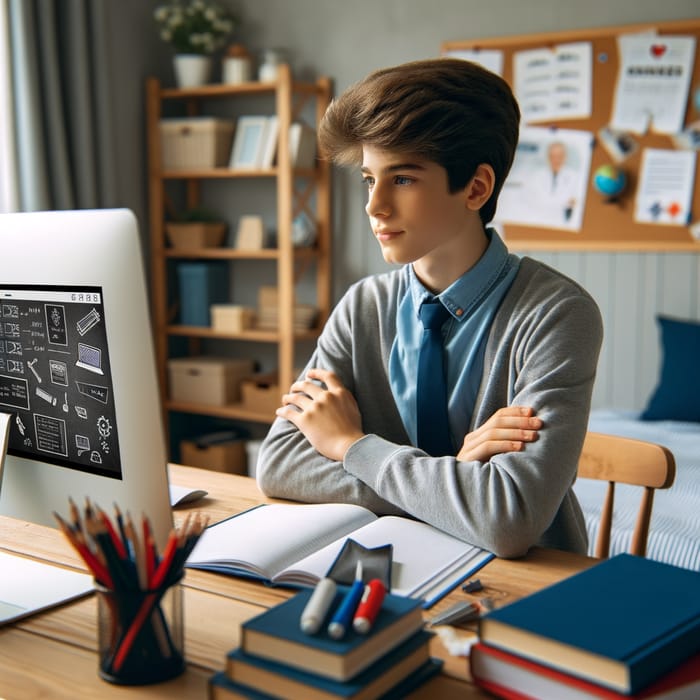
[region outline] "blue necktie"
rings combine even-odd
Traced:
[[[438,299],[432,302],[424,302],[418,310],[424,329],[419,355],[417,389],[417,438],[418,446],[432,456],[454,455],[450,433],[447,406],[447,391],[443,355],[443,346],[441,328],[450,315],[448,311]]]

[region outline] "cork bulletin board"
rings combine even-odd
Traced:
[[[591,104],[589,116],[538,121],[531,125],[556,130],[582,130],[593,134],[590,168],[585,190],[585,207],[580,215],[580,228],[574,231],[540,225],[505,223],[502,229],[510,249],[645,251],[687,251],[700,252],[700,240],[693,235],[700,220],[700,175],[697,171],[697,154],[695,158],[695,167],[688,220],[680,224],[641,222],[635,215],[635,201],[645,149],[682,149],[672,135],[655,132],[653,126],[642,133],[634,133],[635,150],[621,162],[615,163],[599,138],[600,130],[609,125],[613,111],[621,64],[617,37],[654,32],[661,46],[664,36],[695,37],[695,47],[683,128],[700,123],[700,99],[697,95],[700,88],[700,19],[659,23],[648,25],[631,25],[464,41],[444,41],[440,47],[443,55],[496,50],[502,55],[502,76],[514,86],[514,57],[520,52],[547,48],[554,51],[558,46],[587,41],[591,46]],[[606,197],[594,188],[593,176],[599,167],[607,164],[614,164],[624,172],[627,183],[623,193],[617,198]]]

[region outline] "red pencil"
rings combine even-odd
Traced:
[[[149,582],[150,589],[156,589],[160,587],[165,579],[168,573],[177,550],[178,544],[178,536],[173,529],[170,534],[164,550],[163,555],[154,572],[153,576]]]
[[[114,584],[108,570],[88,547],[84,542],[80,541],[67,523],[56,513],[53,514],[56,519],[60,528],[66,537],[82,558],[88,569],[97,581],[109,588],[113,588]]]
[[[125,660],[141,628],[151,613],[160,595],[159,593],[151,592],[144,599],[129,628],[123,638],[115,656],[113,664],[114,671],[118,672]],[[149,589],[155,591],[161,587],[169,572],[177,551],[179,538],[176,532],[172,529],[161,559],[149,583]]]

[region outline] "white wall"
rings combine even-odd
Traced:
[[[377,67],[438,55],[441,41],[673,20],[698,17],[697,0],[586,0],[387,0],[229,0],[243,22],[236,38],[257,53],[266,47],[285,48],[296,76],[307,79],[326,74],[334,80],[336,94]],[[606,337],[594,400],[595,405],[638,409],[644,405],[655,382],[659,357],[654,314],[658,311],[681,317],[700,318],[700,263],[697,254],[678,255],[621,253],[538,253],[531,253],[580,280],[599,301],[606,324]],[[363,209],[364,193],[357,173],[336,172],[334,194],[334,289],[336,297],[355,279],[387,268],[370,233]],[[153,29],[150,47],[141,47],[141,68],[146,60],[164,81],[173,80],[169,66],[163,71],[165,50]],[[147,18],[142,0],[128,0],[114,5],[140,22]],[[125,47],[134,45],[130,38],[120,48],[126,62],[136,61]],[[148,42],[148,32],[140,28],[139,39]]]
[[[656,315],[660,314],[680,318],[700,319],[700,255],[687,253],[677,254],[623,253],[612,254],[528,251],[528,255],[555,267],[579,282],[592,293],[599,305],[604,318],[605,334],[593,399],[593,406],[632,409],[643,409],[656,384],[660,360],[659,337]]]

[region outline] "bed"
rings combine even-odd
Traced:
[[[670,449],[676,460],[676,476],[672,487],[655,492],[646,556],[652,559],[700,571],[700,372],[697,367],[700,356],[700,322],[658,315],[658,321],[662,361],[656,386],[643,410],[638,412],[600,409],[592,411],[588,422],[591,431],[640,439],[658,443]],[[639,502],[640,488],[618,484],[616,491],[610,554],[628,551]],[[589,554],[593,551],[606,486],[605,482],[580,479],[573,486],[584,512],[589,539]]]
[[[666,446],[673,452],[676,462],[676,479],[669,489],[656,491],[647,546],[647,557],[656,560],[700,571],[700,422],[671,420],[643,421],[640,412],[601,409],[592,411],[588,428],[593,431],[635,438],[655,442]],[[632,532],[639,504],[640,488],[623,485],[617,485],[610,555],[628,551]],[[589,554],[592,554],[606,486],[604,482],[580,479],[575,483],[574,489],[584,512],[589,539]]]

